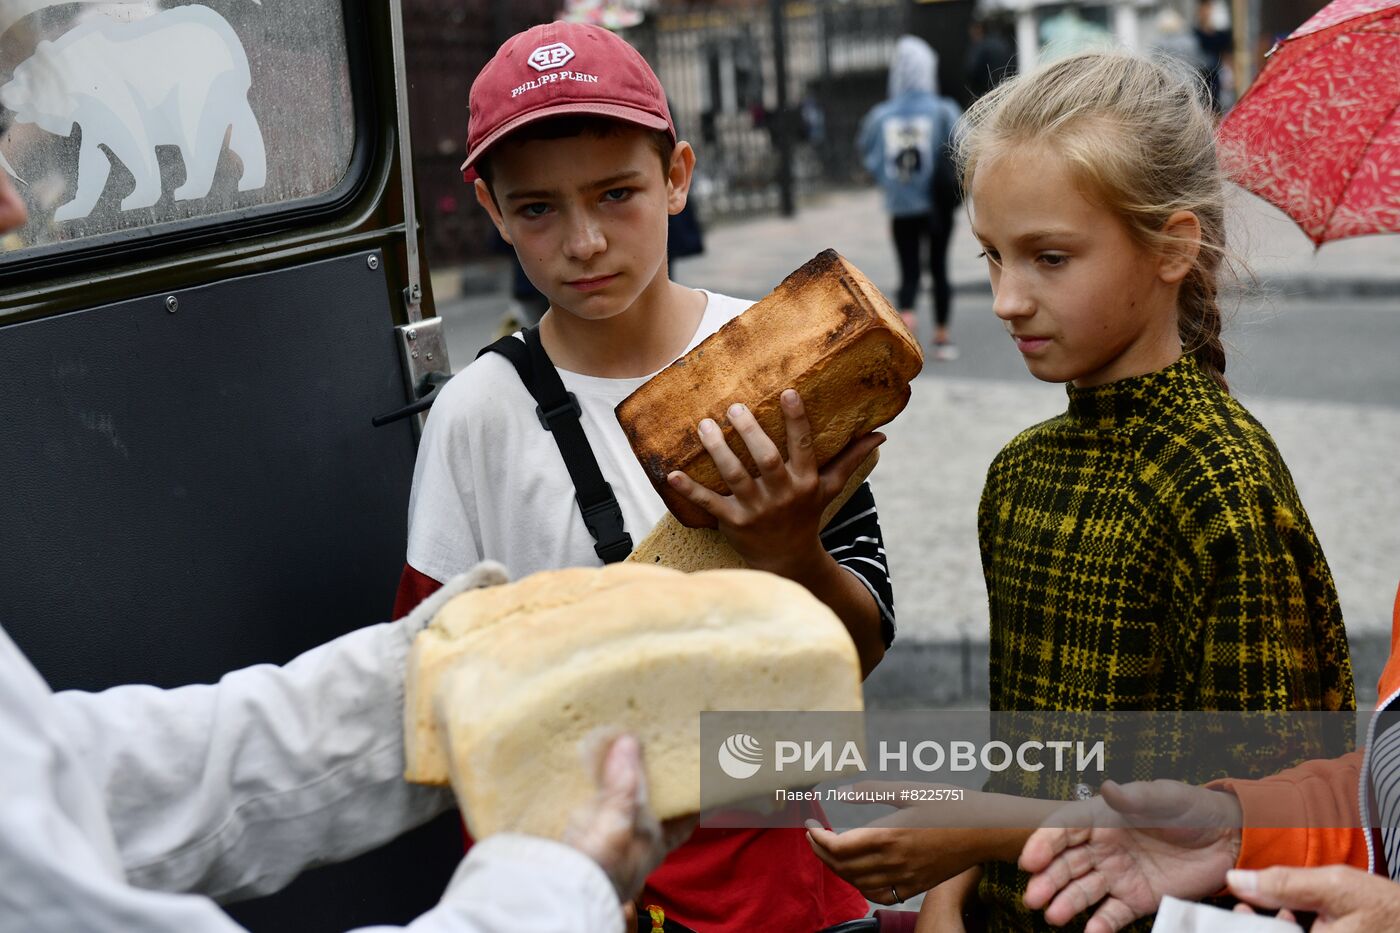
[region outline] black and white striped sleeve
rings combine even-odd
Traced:
[[[855,576],[872,595],[880,613],[882,638],[886,648],[890,647],[895,637],[895,623],[893,593],[890,581],[887,556],[882,537],[873,494],[868,484],[862,485],[822,531],[820,537],[825,550],[846,570]]]
[[[1375,714],[1374,735],[1368,757],[1370,786],[1377,812],[1369,826],[1362,825],[1362,832],[1372,832],[1371,827],[1379,826],[1385,857],[1385,868],[1393,882],[1400,876],[1400,712],[1394,702]],[[1363,774],[1363,782],[1369,777]]]

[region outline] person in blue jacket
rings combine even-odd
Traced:
[[[857,144],[865,167],[883,188],[900,270],[896,304],[909,330],[917,335],[915,308],[922,273],[920,253],[926,242],[933,281],[935,330],[932,355],[939,360],[956,359],[956,349],[950,338],[951,294],[947,272],[947,255],[957,200],[954,185],[938,183],[953,176],[948,146],[961,111],[954,101],[937,93],[937,55],[925,40],[907,35],[898,40],[889,73],[889,98],[871,110],[862,122]]]

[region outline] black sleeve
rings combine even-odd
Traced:
[[[882,637],[886,648],[890,647],[895,637],[894,604],[887,559],[872,491],[867,483],[861,486],[823,530],[820,537],[825,550],[834,557],[841,566],[856,577],[871,593],[880,612]]]

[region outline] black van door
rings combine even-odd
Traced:
[[[281,662],[342,632],[388,619],[404,554],[406,507],[416,445],[416,417],[372,421],[401,409],[450,371],[418,256],[409,168],[399,0],[130,0],[118,3],[5,0],[0,6],[0,169],[16,176],[32,217],[0,246],[0,621],[56,689],[214,681],[228,670],[259,662]],[[283,894],[230,908],[253,930],[325,931],[409,919],[435,902],[462,852],[455,814],[352,863],[310,871]]]

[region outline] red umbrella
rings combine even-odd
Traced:
[[[1272,50],[1264,70],[1220,126],[1221,162],[1243,186],[1288,213],[1317,244],[1346,237],[1400,231],[1400,57],[1400,0],[1335,0]]]

